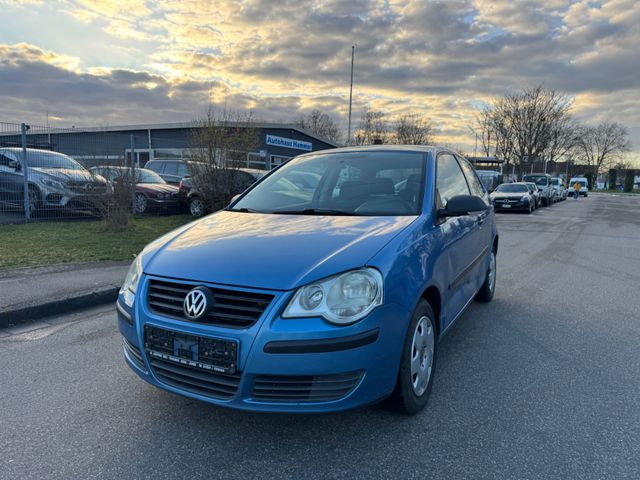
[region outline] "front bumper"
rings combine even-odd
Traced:
[[[507,202],[509,203],[497,201],[493,203],[494,209],[499,210],[528,210],[530,207],[530,203],[518,201],[516,202],[510,201],[512,202]]]
[[[177,195],[173,197],[168,199],[162,199],[147,197],[148,206],[150,210],[166,212],[167,211],[176,211],[181,210],[185,208],[185,203],[183,199]]]
[[[404,339],[411,314],[400,305],[386,304],[375,309],[369,316],[353,325],[342,327],[332,326],[320,318],[282,319],[280,314],[293,292],[268,292],[276,296],[256,323],[247,329],[227,328],[184,321],[160,316],[146,308],[146,277],[142,277],[133,309],[126,307],[122,293],[118,300],[118,325],[124,339],[124,355],[130,367],[145,381],[164,390],[218,405],[244,410],[268,412],[311,413],[342,411],[373,403],[389,395],[395,386]],[[144,325],[153,326],[187,334],[238,341],[238,372],[235,378],[222,378],[226,384],[232,381],[231,393],[223,398],[204,394],[192,385],[167,381],[144,349]],[[324,390],[347,384],[353,386],[341,396],[327,400],[316,392],[307,398],[285,399],[263,394],[265,382],[276,390],[280,385],[295,381],[305,382],[314,379]]]

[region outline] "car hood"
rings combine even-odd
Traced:
[[[173,194],[178,192],[178,187],[173,185],[166,184],[152,183],[136,183],[136,190],[145,193],[166,193]]]
[[[29,167],[29,172],[35,172],[46,175],[56,180],[66,183],[71,181],[74,182],[89,182],[106,183],[106,180],[102,176],[94,175],[90,172],[86,170],[53,168],[39,167]]]
[[[222,211],[185,226],[149,244],[143,252],[142,264],[145,274],[198,281],[265,289],[288,290],[333,274],[362,266],[393,238],[417,218],[405,216],[390,217],[289,215],[275,215]]]

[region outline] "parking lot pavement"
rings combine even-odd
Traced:
[[[113,309],[98,309],[58,319],[45,328],[0,338],[0,478],[407,478],[582,478],[640,479],[640,303],[637,290],[640,278],[640,199],[593,195],[587,199],[569,200],[531,214],[499,214],[500,243],[497,293],[492,304],[474,304],[442,343],[431,401],[424,412],[413,418],[394,415],[381,406],[327,416],[262,415],[229,411],[160,391],[139,380],[123,362]]]

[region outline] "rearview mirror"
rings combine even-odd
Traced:
[[[437,212],[439,217],[454,217],[467,215],[472,212],[483,211],[487,209],[488,207],[487,203],[480,197],[472,195],[458,195],[453,197],[449,200],[445,209],[441,209]]]

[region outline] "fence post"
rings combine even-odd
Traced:
[[[30,127],[23,122],[21,125],[21,135],[22,157],[23,186],[23,197],[25,216],[25,220],[29,220],[31,215],[30,208],[30,204],[28,182],[28,173],[27,158],[27,140],[26,133]]]
[[[132,213],[135,214],[135,187],[136,183],[135,174],[135,160],[134,162],[135,154],[135,139],[133,133],[130,137],[131,151],[130,155],[131,175],[131,190],[132,194],[131,199],[131,203]]]

